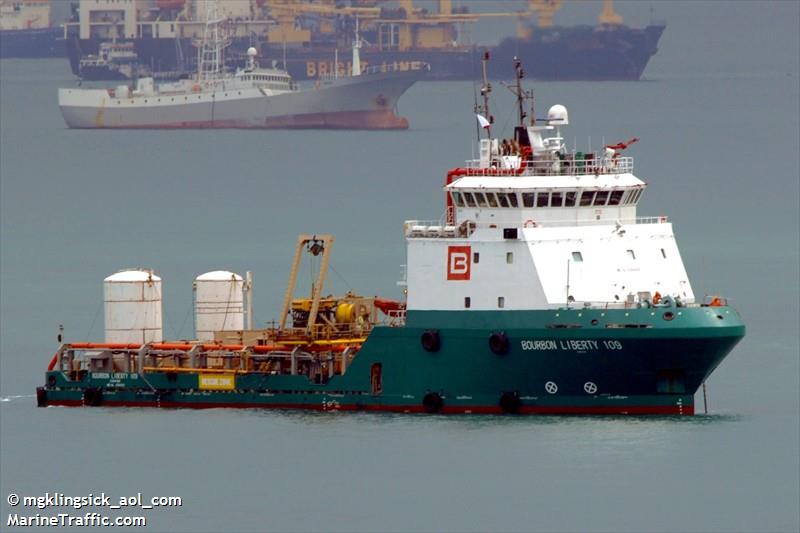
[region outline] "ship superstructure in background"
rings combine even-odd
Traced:
[[[65,53],[63,34],[64,30],[58,26],[51,26],[51,9],[50,0],[0,0],[0,58],[22,58],[63,57]]]
[[[128,42],[120,43],[112,41],[100,43],[99,54],[85,56],[80,59],[79,66],[79,77],[84,80],[129,80],[149,76],[150,72],[148,68],[140,63],[133,44]]]
[[[546,80],[639,80],[657,45],[665,25],[652,24],[640,29],[628,27],[614,11],[611,0],[605,0],[596,26],[554,26],[555,13],[562,7],[562,0],[528,0],[522,12],[470,13],[468,6],[454,7],[452,0],[439,0],[436,13],[414,5],[413,0],[351,0],[347,2],[328,0],[226,0],[221,7],[233,40],[228,59],[242,66],[246,60],[246,49],[257,47],[260,57],[279,61],[295,80],[314,79],[351,70],[347,60],[337,60],[338,52],[347,51],[356,25],[360,24],[364,44],[361,57],[364,67],[394,65],[402,69],[413,69],[429,63],[432,68],[432,79],[475,79],[479,71],[478,50],[469,40],[470,27],[483,18],[504,17],[517,19],[518,35],[502,41],[492,52],[497,61],[490,65],[490,78],[508,77],[501,67],[517,55],[528,64],[530,78]],[[191,40],[201,37],[204,0],[80,0],[78,18],[65,26],[69,59],[74,73],[78,76],[81,57],[98,54],[101,43],[114,40],[132,42],[142,65],[157,73],[194,69],[195,52]]]
[[[197,70],[193,77],[169,83],[156,84],[152,76],[138,79],[135,89],[124,85],[111,89],[59,89],[59,106],[66,123],[70,128],[335,128],[358,129],[404,129],[409,126],[407,120],[396,115],[396,106],[400,97],[410,86],[427,73],[427,68],[410,71],[388,68],[362,69],[359,64],[360,39],[357,33],[352,46],[353,70],[347,75],[329,77],[305,88],[299,88],[286,71],[276,68],[261,68],[256,61],[257,50],[250,47],[246,66],[232,74],[224,73],[224,49],[230,44],[214,5],[209,3],[207,22],[198,49]]]
[[[196,296],[198,311],[210,314],[197,322],[196,341],[164,342],[160,318],[161,280],[147,270],[107,277],[106,342],[61,343],[45,375],[45,385],[36,391],[39,406],[242,407],[452,413],[694,414],[694,394],[743,336],[746,326],[722,296],[698,300],[690,283],[667,217],[639,217],[636,209],[647,184],[633,174],[633,158],[622,153],[634,140],[607,146],[598,154],[567,150],[561,130],[570,123],[566,107],[554,104],[540,123],[533,119],[532,94],[522,89],[522,66],[516,63],[519,124],[508,139],[493,138],[488,79],[484,76],[478,120],[487,135],[479,140],[479,158],[449,171],[443,187],[447,204],[440,220],[408,220],[404,227],[407,253],[404,302],[356,295],[323,296],[334,238],[325,234],[299,236],[278,322],[266,329],[241,328],[243,309],[250,309],[251,290],[245,300],[243,277],[225,272],[197,278],[227,283]],[[307,297],[295,297],[302,260],[319,265]],[[131,292],[113,288],[118,283],[131,280],[139,284]]]

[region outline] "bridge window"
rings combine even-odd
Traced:
[[[576,197],[577,193],[573,191],[569,191],[571,192],[566,192],[565,195],[564,207],[571,207],[575,206],[576,202]]]
[[[473,196],[472,193],[465,192],[464,195],[464,199],[467,206],[472,207],[476,207],[475,201]]]
[[[631,260],[635,260],[636,258],[634,250],[630,249],[629,248],[626,252],[628,256]]]
[[[628,197],[627,203],[631,205],[636,204],[642,191],[642,189],[636,189],[632,191],[631,191]]]
[[[497,193],[497,195],[499,202],[500,207],[507,208],[509,207],[509,202],[507,194],[503,193]]]
[[[549,203],[549,193],[543,192],[539,192],[537,196],[537,204],[536,202],[537,207],[548,207]]]
[[[508,193],[508,198],[512,208],[517,208],[519,204],[518,203],[518,198],[516,193]]]
[[[583,262],[582,253],[579,251],[575,251],[573,252],[572,253],[572,258],[574,262]]]
[[[563,200],[561,192],[553,192],[551,196],[551,207],[562,207]]]
[[[595,196],[595,192],[587,191],[583,191],[580,198],[580,206],[588,206],[592,205]]]
[[[611,193],[608,203],[609,206],[615,206],[620,204],[624,191],[620,190],[616,190]]]
[[[632,191],[628,190],[625,190],[623,194],[623,198],[621,202],[622,205],[629,205],[632,194]]]
[[[460,207],[464,207],[464,203],[461,194],[457,192],[453,192],[452,195],[453,201],[456,206]]]
[[[480,193],[476,192],[474,194],[477,204],[478,207],[487,207],[487,205],[485,197],[483,193]]]
[[[598,191],[595,198],[594,203],[595,206],[603,206],[605,205],[609,195],[609,191]]]
[[[493,207],[494,208],[498,207],[497,199],[496,198],[494,193],[486,193],[486,196],[489,207]]]
[[[535,194],[533,193],[522,193],[523,206],[526,207],[534,207],[534,200]]]

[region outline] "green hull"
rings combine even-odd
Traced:
[[[47,385],[37,391],[39,405],[85,405],[207,408],[222,407],[462,413],[694,414],[694,392],[744,335],[745,327],[736,311],[728,307],[613,309],[583,309],[528,311],[409,311],[405,327],[376,327],[344,374],[315,382],[303,375],[283,375],[252,372],[230,375],[230,390],[202,390],[198,373],[173,372],[123,373],[81,373],[47,372]]]

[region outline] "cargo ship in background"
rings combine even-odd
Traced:
[[[296,81],[314,80],[351,69],[347,61],[336,60],[338,52],[347,51],[357,23],[365,42],[361,57],[363,65],[410,69],[419,64],[431,65],[431,79],[452,80],[472,80],[480,76],[480,50],[469,38],[471,25],[488,18],[511,18],[517,21],[517,36],[507,38],[491,50],[496,60],[490,67],[489,77],[499,79],[509,76],[499,67],[518,57],[527,63],[529,77],[540,80],[640,80],[666,26],[654,23],[642,28],[627,27],[613,8],[612,0],[605,0],[596,26],[555,26],[554,19],[564,0],[531,0],[519,3],[526,8],[517,12],[470,12],[469,6],[454,6],[452,0],[438,0],[436,12],[416,6],[412,0],[351,0],[347,2],[331,0],[226,0],[222,6],[233,42],[228,57],[234,67],[242,67],[246,61],[246,50],[254,46],[262,59],[277,61]],[[197,53],[191,42],[202,34],[201,12],[204,0],[81,0],[72,21],[65,23],[67,51],[73,73],[86,79],[102,79],[103,71],[81,72],[81,58],[98,55],[104,42],[124,42],[133,44],[140,66],[155,74],[194,71]],[[118,74],[110,74],[109,79],[119,79]]]
[[[407,89],[428,72],[427,65],[413,70],[376,67],[361,69],[359,53],[361,42],[357,27],[352,46],[352,72],[331,76],[300,88],[283,69],[259,67],[256,48],[250,47],[246,66],[232,74],[224,71],[224,51],[230,43],[226,36],[216,3],[209,2],[203,38],[199,44],[198,69],[194,76],[169,83],[156,84],[152,77],[140,77],[134,88],[123,84],[115,89],[95,88],[59,88],[58,103],[66,124],[71,128],[313,128],[336,129],[408,129],[408,121],[396,114],[398,100]]]
[[[544,121],[534,119],[533,94],[521,88],[522,67],[516,62],[518,124],[510,138],[493,138],[488,77],[482,79],[483,104],[475,107],[481,134],[477,158],[447,172],[443,187],[431,186],[431,194],[444,194],[443,214],[437,221],[407,220],[404,225],[407,259],[402,300],[361,296],[351,291],[338,297],[327,293],[326,282],[334,240],[329,234],[305,234],[298,238],[278,321],[260,330],[252,325],[252,277],[225,271],[210,271],[194,280],[195,339],[164,341],[162,323],[162,280],[149,269],[123,270],[104,279],[105,339],[100,342],[61,342],[36,393],[38,406],[125,406],[175,408],[274,408],[331,411],[384,411],[422,413],[693,415],[695,393],[745,334],[744,321],[722,296],[698,300],[689,281],[669,220],[664,216],[640,217],[636,211],[647,184],[633,174],[633,159],[623,152],[636,139],[607,146],[597,154],[566,149],[561,130],[570,123],[565,106],[551,106]],[[298,297],[297,284],[309,271],[312,281],[309,291]]]
[[[31,58],[64,57],[66,50],[64,44],[64,31],[59,25],[52,25],[51,6],[50,0],[0,0],[0,58]]]

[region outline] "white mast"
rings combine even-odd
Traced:
[[[356,19],[355,40],[353,41],[352,60],[352,76],[357,76],[361,74],[360,56],[360,52],[361,42],[359,30],[359,20],[357,16]]]
[[[223,66],[223,49],[231,43],[225,37],[221,28],[221,24],[225,20],[219,17],[217,0],[205,0],[205,26],[202,40],[198,49],[198,82],[200,83],[218,78],[222,72]]]

